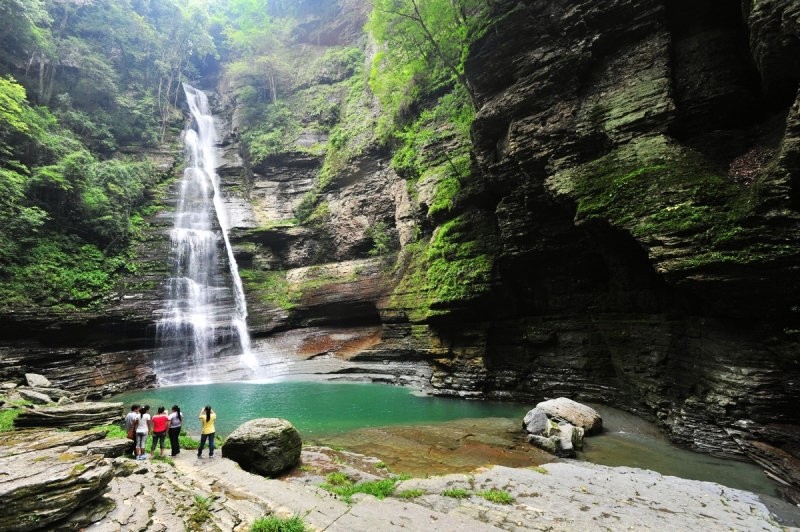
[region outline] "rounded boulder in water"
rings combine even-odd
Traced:
[[[246,422],[233,431],[226,439],[222,449],[222,456],[236,462],[245,470],[267,476],[274,476],[298,464],[300,459],[302,447],[302,441],[299,433],[289,421],[279,418],[260,418]]]

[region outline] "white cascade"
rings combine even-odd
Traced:
[[[214,354],[238,341],[242,363],[252,369],[256,366],[246,322],[247,310],[242,283],[229,238],[229,223],[220,187],[216,156],[217,135],[205,93],[184,83],[184,90],[193,121],[182,134],[187,157],[171,238],[171,251],[174,262],[173,276],[168,280],[168,298],[164,316],[158,323],[158,340],[167,355],[156,371],[161,384],[170,384],[180,382],[208,382]],[[219,251],[225,249],[225,260],[220,260]],[[226,262],[229,269],[228,276],[223,270]],[[231,309],[231,290],[234,305]]]

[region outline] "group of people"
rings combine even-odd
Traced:
[[[156,415],[150,415],[150,405],[143,405],[133,404],[125,419],[125,426],[129,439],[133,439],[133,456],[138,460],[146,459],[146,443],[148,436],[152,434],[152,440],[150,454],[154,456],[157,446],[162,457],[164,452],[165,438],[169,437],[172,458],[180,453],[179,436],[182,430],[183,420],[180,407],[176,405],[172,406],[171,413],[166,414],[164,406],[158,407]],[[210,406],[206,405],[200,412],[199,416],[202,426],[200,445],[196,457],[201,458],[206,442],[208,442],[209,452],[209,457],[213,457],[214,452],[215,426],[216,414]]]

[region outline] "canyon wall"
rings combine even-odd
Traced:
[[[473,174],[444,214],[428,215],[434,193],[422,186],[413,194],[389,164],[391,154],[377,147],[354,159],[320,192],[325,209],[312,226],[280,226],[292,211],[273,212],[262,226],[238,233],[240,254],[251,268],[279,276],[279,291],[263,277],[249,285],[253,331],[264,336],[305,329],[313,339],[296,348],[306,356],[341,356],[354,360],[412,360],[431,367],[430,390],[441,395],[534,401],[561,395],[616,405],[658,422],[674,441],[699,451],[731,456],[749,455],[799,487],[797,456],[800,310],[798,306],[798,176],[800,172],[800,104],[797,100],[800,14],[792,2],[735,3],[634,1],[596,2],[498,2],[492,23],[470,51],[465,74],[479,104],[473,128]],[[283,153],[254,168],[251,197],[256,211],[278,190],[280,206],[299,206],[324,158]],[[398,254],[369,259],[370,224],[386,223]],[[431,146],[430,160],[451,146]],[[350,335],[348,342],[335,342],[336,333]]]
[[[348,361],[329,371],[381,375],[381,380],[424,387],[437,395],[533,402],[560,395],[615,405],[657,422],[674,441],[699,451],[754,459],[796,488],[800,488],[800,412],[800,305],[800,234],[800,6],[787,0],[748,2],[625,0],[590,2],[499,0],[483,36],[470,48],[465,76],[478,104],[471,132],[471,171],[445,209],[431,209],[445,180],[433,175],[411,187],[392,165],[392,146],[370,140],[319,186],[325,154],[313,148],[331,141],[318,124],[341,118],[354,72],[317,61],[328,48],[358,47],[368,65],[375,47],[362,33],[364,8],[349,17],[311,20],[293,35],[293,45],[314,69],[289,97],[303,127],[293,147],[255,162],[239,156],[237,101],[224,76],[218,82],[217,110],[225,125],[221,174],[234,225],[232,235],[248,298],[249,324],[257,351],[276,346],[297,359]],[[59,386],[106,392],[155,382],[150,358],[168,243],[165,226],[155,230],[136,280],[123,289],[109,310],[86,317],[5,316],[2,333],[5,379],[31,369],[44,373]],[[419,154],[433,165],[460,146],[447,139]],[[303,104],[309,91],[326,95],[331,117]],[[314,193],[314,213],[298,225],[295,214]],[[377,103],[363,99],[357,106],[366,117],[377,113]]]

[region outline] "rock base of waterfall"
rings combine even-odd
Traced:
[[[599,433],[602,429],[602,418],[594,409],[566,398],[559,398],[540,403],[526,414],[523,420],[522,427],[527,434],[528,442],[554,455],[571,458],[576,456],[576,451],[582,449],[584,435]]]
[[[228,436],[222,448],[222,456],[237,462],[244,470],[267,476],[274,476],[298,464],[300,459],[302,447],[302,441],[298,431],[289,421],[278,418],[259,418],[247,422],[241,425]]]

